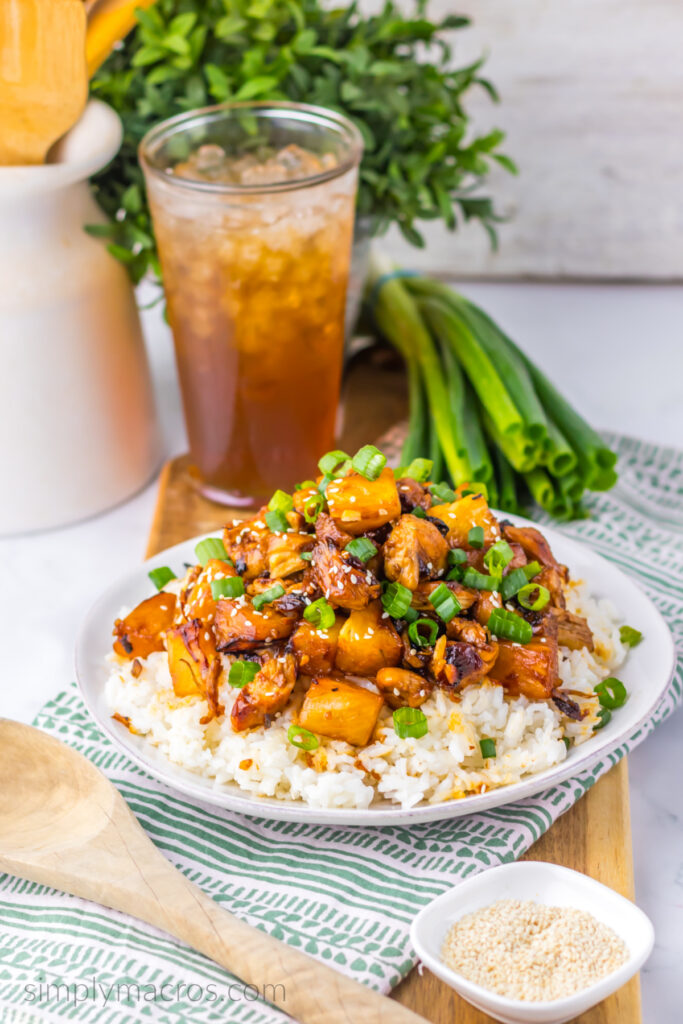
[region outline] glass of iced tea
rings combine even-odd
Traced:
[[[194,473],[202,492],[225,504],[257,505],[276,490],[311,476],[322,453],[333,447],[342,366],[345,303],[353,230],[357,172],[363,146],[357,129],[345,117],[321,108],[291,103],[235,103],[197,110],[160,123],[143,138],[140,151],[161,262],[169,319],[173,334]]]

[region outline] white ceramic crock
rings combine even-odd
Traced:
[[[54,163],[27,167],[0,167],[0,533],[6,534],[55,527],[95,514],[121,501],[143,486],[158,465],[159,444],[152,388],[133,290],[124,268],[107,252],[105,243],[86,234],[83,225],[104,220],[91,195],[87,178],[111,160],[121,144],[121,124],[116,114],[102,102],[90,101],[81,119],[61,143]]]

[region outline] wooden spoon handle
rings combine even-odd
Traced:
[[[236,975],[246,984],[255,986],[264,998],[304,1024],[425,1024],[424,1019],[397,1003],[373,991],[312,958],[273,938],[229,914],[190,883],[186,883],[186,898],[192,903],[177,920],[174,934]]]

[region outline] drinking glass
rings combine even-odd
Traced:
[[[333,446],[342,367],[345,304],[353,231],[358,166],[362,151],[361,135],[347,118],[325,109],[294,103],[233,103],[202,109],[169,119],[153,128],[142,140],[140,152],[159,251],[169,319],[173,334],[193,469],[199,488],[209,497],[226,504],[258,505],[276,490],[315,474],[318,457]]]

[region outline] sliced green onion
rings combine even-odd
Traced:
[[[304,551],[299,554],[300,559],[306,562],[311,562],[312,558],[312,553],[309,551]]]
[[[609,709],[601,707],[597,714],[598,719],[599,721],[594,725],[593,732],[598,731],[608,724],[611,719],[612,715]]]
[[[515,613],[495,607],[490,616],[487,625],[491,632],[502,639],[525,644],[531,641],[533,633],[531,624]]]
[[[482,495],[488,502],[489,496],[488,486],[485,483],[477,481],[468,482],[468,487],[460,491],[460,497],[462,498],[474,495]]]
[[[463,579],[465,569],[462,565],[457,565],[449,571],[446,577],[446,581],[454,581],[461,582]]]
[[[517,592],[517,599],[520,605],[527,610],[538,611],[544,608],[550,602],[550,593],[548,589],[540,584],[528,583]]]
[[[291,725],[288,730],[287,734],[289,742],[296,747],[305,751],[313,751],[319,747],[319,739],[310,731],[300,726],[295,725]]]
[[[305,499],[303,509],[304,520],[308,523],[315,523],[323,508],[325,503],[324,494],[317,492]]]
[[[628,698],[628,694],[626,688],[622,682],[616,678],[611,677],[602,681],[594,687],[594,693],[598,696],[601,707],[612,710],[622,707],[626,702]]]
[[[451,566],[457,566],[467,562],[467,554],[464,550],[455,548],[457,549],[450,549],[448,553],[448,564]]]
[[[523,568],[516,568],[507,575],[503,577],[500,587],[500,591],[504,601],[508,601],[524,587],[528,582],[528,576]]]
[[[410,737],[418,739],[427,734],[429,730],[428,721],[423,711],[419,708],[412,708],[405,706],[394,710],[393,715],[394,730],[399,737],[403,739]]]
[[[564,744],[567,751],[570,749],[571,745],[571,741],[569,737],[563,735],[562,739]]]
[[[279,489],[275,491],[268,504],[268,509],[272,511],[279,511],[283,513],[287,513],[293,509],[293,500],[291,496],[282,490]]]
[[[506,540],[499,540],[492,545],[485,554],[483,560],[486,567],[492,572],[502,571],[514,559],[514,552]]]
[[[446,483],[437,483],[435,484],[431,484],[429,488],[431,494],[442,502],[447,503],[451,503],[457,500],[457,494]]]
[[[346,545],[344,550],[365,563],[375,555],[377,554],[377,548],[375,544],[367,538],[362,537],[355,538]]]
[[[416,621],[418,619],[419,615],[415,608],[409,607],[403,614],[402,619],[409,624]]]
[[[352,460],[352,465],[356,472],[371,480],[376,480],[382,472],[387,462],[386,456],[373,445],[365,445],[355,455]]]
[[[316,489],[316,482],[313,480],[307,480],[300,483],[297,483],[294,488],[294,491],[298,491],[312,489]]]
[[[442,620],[447,623],[461,611],[461,605],[455,596],[444,583],[440,583],[430,595],[429,600]]]
[[[418,518],[422,519],[426,518],[427,515],[424,509],[421,506],[417,505],[412,508],[410,515],[411,514]]]
[[[271,603],[284,595],[285,591],[284,587],[278,583],[272,587],[256,595],[252,598],[252,602],[254,609],[259,610],[265,605]]]
[[[266,512],[265,519],[267,525],[271,532],[276,533],[285,533],[289,528],[289,523],[284,513],[279,510],[271,510]]]
[[[393,618],[403,618],[410,606],[412,601],[412,594],[409,589],[397,582],[392,582],[386,588],[381,598],[382,604],[386,612]]]
[[[499,574],[485,574],[480,572],[472,566],[468,566],[463,573],[462,580],[463,584],[467,587],[480,590],[495,591],[499,590],[501,586],[501,578]]]
[[[415,458],[410,463],[402,472],[402,476],[411,478],[418,482],[423,483],[428,480],[433,468],[433,460],[424,458]]]
[[[494,740],[489,738],[483,738],[479,743],[482,758],[487,759],[496,757],[496,744]]]
[[[468,533],[468,543],[472,548],[481,549],[484,544],[484,531],[482,526],[475,526],[470,529]]]
[[[538,561],[533,561],[522,567],[521,566],[522,571],[525,575],[527,580],[531,580],[542,571],[542,567]]]
[[[638,645],[643,638],[642,632],[625,624],[619,629],[620,641],[630,647],[634,647]]]
[[[327,487],[332,480],[332,476],[325,474],[317,487],[320,494],[325,495]]]
[[[242,688],[254,678],[259,671],[261,666],[258,662],[247,660],[239,660],[234,662],[230,667],[228,678],[229,685],[235,688]]]
[[[218,538],[208,538],[199,542],[195,548],[195,554],[199,563],[204,567],[210,559],[217,559],[225,561],[232,565],[232,561],[229,559],[222,539]]]
[[[332,477],[336,475],[342,475],[342,471],[347,471],[350,466],[350,456],[345,452],[338,450],[333,450],[322,456],[318,463],[318,467],[323,475]]]
[[[243,595],[245,591],[243,581],[241,577],[236,577],[216,579],[211,582],[211,593],[215,601],[221,598],[237,598]]]
[[[148,574],[150,579],[158,591],[159,591],[171,580],[176,578],[175,573],[168,567],[164,566],[151,570]]]
[[[410,640],[415,646],[420,647],[433,646],[437,638],[438,632],[438,627],[436,623],[429,619],[425,618],[418,618],[409,625],[408,632]],[[425,628],[429,631],[427,636],[423,635],[419,630]]]
[[[332,627],[335,622],[335,614],[334,610],[324,596],[312,602],[306,607],[303,615],[304,619],[313,625],[315,628],[324,630]]]

